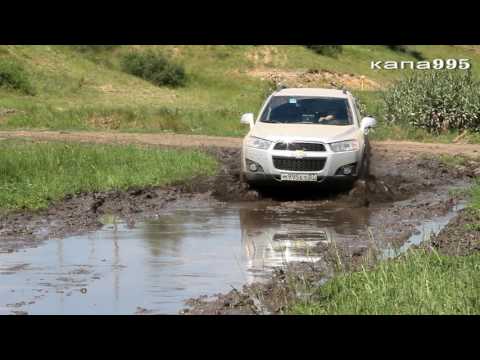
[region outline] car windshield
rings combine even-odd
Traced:
[[[273,96],[262,114],[260,121],[268,123],[292,123],[313,124],[332,125],[345,126],[353,124],[351,112],[347,99],[339,98],[306,97]]]

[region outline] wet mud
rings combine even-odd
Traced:
[[[254,262],[277,258],[266,253],[270,246],[261,247],[260,243],[293,245],[297,239],[309,246],[296,247],[286,267],[277,268],[273,265],[264,281],[251,281],[215,296],[207,291],[208,297],[194,297],[188,301],[189,307],[182,313],[193,314],[269,314],[281,312],[293,298],[301,296],[301,290],[288,286],[296,277],[306,284],[319,284],[332,275],[334,263],[353,268],[373,250],[399,248],[427,221],[448,214],[462,199],[461,193],[453,193],[451,189],[462,189],[471,182],[480,166],[476,159],[460,167],[447,166],[433,156],[425,156],[413,152],[373,148],[369,177],[357,182],[353,189],[342,186],[322,186],[306,190],[301,188],[254,191],[240,181],[239,150],[235,148],[200,148],[219,159],[220,167],[218,175],[207,178],[196,178],[186,183],[173,185],[167,188],[132,189],[125,192],[115,191],[74,195],[52,205],[46,210],[35,212],[19,212],[0,215],[0,252],[7,253],[39,246],[47,240],[78,236],[101,229],[105,224],[101,221],[106,215],[120,218],[128,230],[137,224],[180,209],[210,206],[221,208],[221,204],[248,203],[247,210],[239,210],[243,247],[249,257],[249,264],[254,270],[261,267]],[[474,221],[468,213],[462,211],[431,243],[447,252],[459,247],[458,243],[449,245],[450,238],[461,236],[465,244],[460,246],[466,251],[478,249],[479,235],[466,226]],[[2,273],[21,273],[29,265],[15,264],[12,268],[2,269]],[[64,275],[64,282],[73,285],[80,274]],[[139,305],[136,314],[156,313]],[[333,229],[322,221],[321,213],[331,223],[337,224]],[[316,261],[302,261],[306,251]],[[15,306],[11,304],[13,312],[21,312],[25,306]],[[262,240],[261,234],[268,234],[268,240]],[[88,268],[75,270],[89,272]]]
[[[458,216],[454,219],[440,232],[432,240],[430,245],[442,254],[451,255],[461,255],[459,256],[469,255],[474,253],[480,251],[480,214],[476,211],[472,211],[465,209],[460,212]]]

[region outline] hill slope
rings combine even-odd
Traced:
[[[375,113],[378,91],[386,87],[402,75],[402,71],[370,70],[370,62],[381,60],[415,60],[411,55],[393,51],[384,46],[344,46],[344,51],[336,58],[319,55],[303,46],[253,46],[206,45],[202,46],[148,46],[163,53],[185,66],[189,79],[187,87],[174,89],[154,86],[148,82],[120,71],[120,60],[123,54],[133,50],[144,50],[147,46],[111,46],[97,50],[76,46],[0,46],[0,58],[12,59],[25,67],[36,91],[35,97],[0,88],[0,129],[13,129],[112,130],[157,132],[162,131],[214,135],[239,136],[245,133],[245,128],[239,124],[239,116],[245,112],[256,112],[267,94],[271,91],[273,82],[278,81],[294,86],[345,86],[355,92],[369,107],[369,112]],[[479,47],[465,46],[414,46],[426,59],[441,58],[471,58],[476,77],[480,75],[476,65],[480,60]]]

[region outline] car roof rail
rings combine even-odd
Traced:
[[[279,92],[280,91],[288,88],[289,87],[284,84],[280,83],[278,83],[276,88],[276,92]]]

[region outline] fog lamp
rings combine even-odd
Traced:
[[[343,169],[343,174],[345,175],[349,175],[351,174],[353,170],[351,166],[345,166]]]
[[[263,170],[263,168],[257,163],[248,159],[246,159],[247,166],[249,170],[249,171],[254,172],[262,172]]]
[[[357,163],[353,163],[351,164],[345,165],[337,169],[335,175],[340,176],[353,176],[356,172],[357,167]]]

